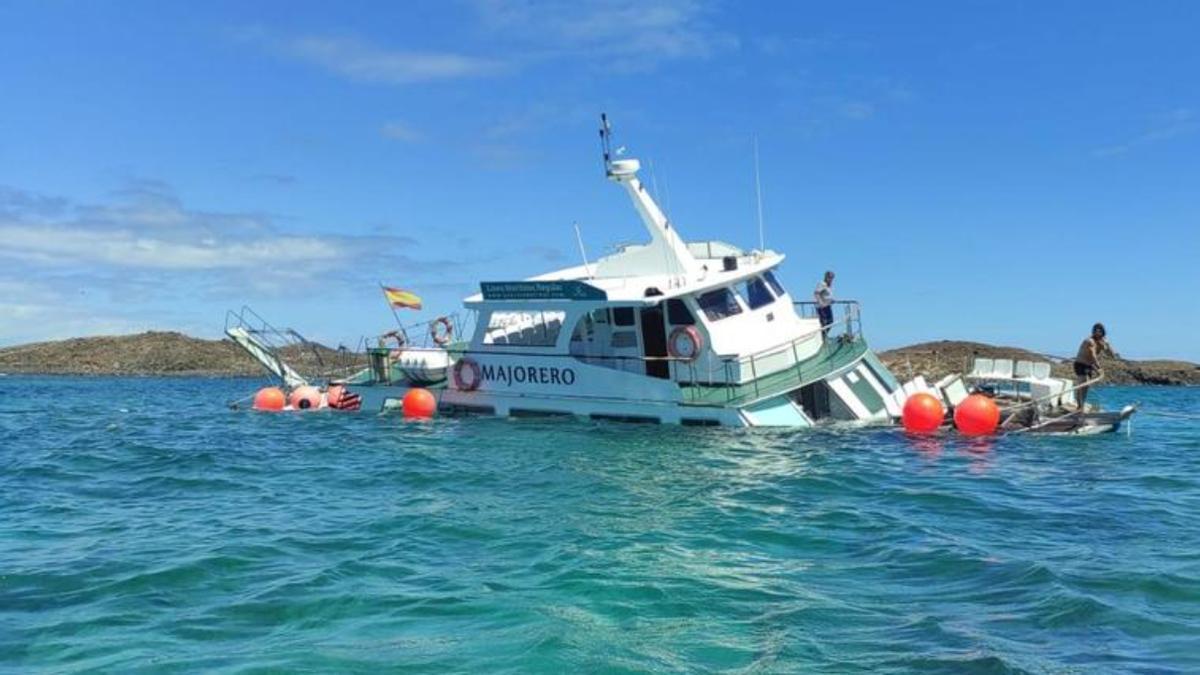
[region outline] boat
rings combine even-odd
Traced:
[[[1030,433],[1064,435],[1090,435],[1115,432],[1138,411],[1138,404],[1129,404],[1116,411],[1106,411],[1089,402],[1081,411],[1074,394],[1081,386],[1096,386],[1101,378],[1078,384],[1070,379],[1053,376],[1051,362],[976,357],[966,373],[946,376],[930,389],[951,410],[971,393],[982,393],[994,398],[1001,412],[1000,430],[1006,433]],[[920,389],[925,385],[923,379],[915,378],[911,386]]]
[[[601,131],[604,176],[627,193],[649,240],[623,247],[594,261],[517,280],[483,281],[478,292],[463,300],[465,312],[393,332],[367,350],[368,365],[355,375],[336,381],[360,397],[363,411],[397,408],[410,387],[430,388],[443,412],[488,414],[505,417],[552,416],[688,425],[807,427],[826,420],[887,424],[899,416],[904,389],[863,339],[860,306],[854,301],[835,302],[835,323],[822,329],[812,302],[795,301],[776,274],[786,256],[764,247],[748,250],[720,241],[687,241],[639,179],[640,161],[613,153],[610,122],[602,115]],[[408,339],[414,332],[426,340],[421,346]]]

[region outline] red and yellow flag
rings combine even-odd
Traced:
[[[410,292],[396,288],[383,286],[382,289],[386,299],[390,306],[394,308],[407,308],[420,310],[422,306],[421,298]]]

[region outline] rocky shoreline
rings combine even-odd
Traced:
[[[226,339],[213,340],[193,337],[177,332],[152,331],[133,335],[85,337],[0,348],[0,373],[9,374],[97,376],[262,377],[266,372],[262,366],[231,341]],[[312,345],[309,349],[287,348],[284,359],[305,372],[325,370],[346,360],[345,355],[322,345]]]
[[[122,376],[241,377],[263,376],[263,368],[229,340],[212,340],[193,337],[176,332],[154,331],[132,335],[88,337],[0,348],[0,374]],[[1048,357],[1024,349],[964,341],[938,341],[918,344],[880,352],[880,358],[903,380],[919,374],[932,381],[950,373],[968,371],[974,357],[1045,361]],[[1176,385],[1200,385],[1200,364],[1169,360],[1113,360],[1105,363],[1106,384]],[[345,365],[347,354],[319,345],[313,345],[309,350],[294,350],[286,359],[306,371],[335,364]],[[1071,377],[1070,363],[1054,362],[1053,373],[1066,377]]]
[[[975,357],[1051,362],[1053,376],[1072,378],[1074,373],[1071,362],[1019,348],[966,341],[947,341],[921,343],[885,351],[879,354],[882,361],[900,378],[906,380],[915,375],[923,375],[931,382],[951,373],[962,373],[970,371]],[[1200,364],[1178,360],[1143,360],[1107,359],[1102,362],[1106,384],[1188,386],[1200,385]]]

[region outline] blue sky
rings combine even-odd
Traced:
[[[1117,349],[1127,356],[1200,358],[1200,189],[1200,4],[1189,2],[722,3],[687,0],[635,0],[612,2],[253,3],[9,2],[0,5],[0,343],[164,328],[217,337],[225,309],[248,303],[276,322],[332,343],[352,343],[392,322],[375,285],[382,281],[414,290],[426,299],[425,318],[456,309],[479,280],[517,278],[577,262],[572,222],[579,221],[590,253],[645,236],[627,198],[600,173],[595,125],[601,110],[613,116],[619,141],[653,168],[662,203],[686,236],[756,244],[752,139],[759,137],[768,246],[789,254],[780,277],[803,297],[826,267],[838,270],[837,294],[863,301],[867,335],[880,348],[945,337],[1021,345],[1054,353],[1071,352],[1095,320],[1105,320]]]

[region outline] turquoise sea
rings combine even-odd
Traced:
[[[747,431],[576,422],[467,418],[408,424],[396,416],[342,413],[274,414],[229,411],[223,402],[252,392],[259,382],[243,380],[4,377],[0,387],[0,670],[14,672],[327,671],[392,672],[1195,672],[1200,670],[1200,423],[1181,419],[1136,417],[1133,433],[1087,438],[910,439],[892,430]],[[1094,394],[1110,406],[1139,399],[1150,410],[1198,413],[1200,389],[1104,388]]]

